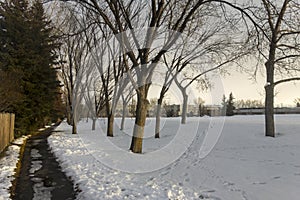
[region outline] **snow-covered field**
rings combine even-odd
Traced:
[[[10,194],[9,190],[12,185],[12,182],[14,178],[13,176],[15,173],[16,166],[19,159],[20,146],[24,141],[24,140],[28,137],[24,136],[13,141],[12,145],[10,145],[5,153],[5,156],[2,158],[0,158],[0,200],[5,200],[9,199],[10,195]]]
[[[277,138],[264,137],[264,116],[248,116],[188,118],[188,123],[180,126],[180,118],[162,119],[161,139],[154,139],[154,119],[148,119],[145,129],[145,136],[142,155],[134,154],[128,151],[134,120],[128,117],[124,131],[119,130],[120,119],[116,119],[115,137],[109,139],[105,135],[106,120],[102,119],[97,120],[97,127],[96,131],[91,131],[91,119],[88,123],[84,120],[79,123],[78,130],[79,134],[71,135],[71,127],[64,122],[56,129],[57,132],[48,138],[51,148],[59,159],[64,170],[80,188],[79,199],[184,199],[261,200],[280,200],[285,199],[298,200],[300,195],[300,115],[276,115]]]

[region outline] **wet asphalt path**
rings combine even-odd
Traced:
[[[16,182],[15,194],[12,199],[15,200],[32,200],[30,199],[39,200],[71,200],[76,198],[76,193],[74,189],[72,181],[61,171],[61,168],[54,155],[50,150],[47,140],[48,136],[50,136],[55,127],[52,127],[38,134],[33,136],[28,139],[26,144],[25,149],[22,160],[22,164],[19,176],[17,177]]]

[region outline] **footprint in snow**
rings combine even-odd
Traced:
[[[238,192],[242,191],[240,189],[235,187],[235,183],[225,181],[225,182],[222,184],[226,187],[231,191]]]
[[[167,172],[164,172],[159,175],[161,176],[165,176],[169,174],[168,170]]]
[[[213,193],[217,191],[213,189],[211,190],[204,191],[204,192],[209,193]]]
[[[265,185],[267,183],[265,182],[255,182],[251,184],[255,185]]]
[[[213,196],[209,194],[200,194],[199,197],[199,199],[203,199],[216,200],[221,200],[221,198],[214,196]]]
[[[277,163],[274,164],[276,165],[283,165],[285,163],[279,162]]]
[[[224,185],[227,186],[232,186],[236,184],[229,182],[228,182],[224,182]]]

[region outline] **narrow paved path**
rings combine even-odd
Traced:
[[[62,172],[58,162],[57,162],[56,158],[50,150],[47,140],[48,136],[50,136],[55,127],[53,127],[46,130],[39,134],[33,136],[28,139],[25,148],[24,154],[22,160],[22,164],[20,173],[16,180],[17,180],[15,194],[13,197],[14,200],[51,200],[49,199],[58,200],[68,200],[75,199],[76,195],[73,185],[72,181],[66,177],[66,175]]]

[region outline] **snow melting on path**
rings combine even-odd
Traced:
[[[52,194],[51,196],[51,191],[55,188],[53,187],[45,187],[44,184],[44,179],[37,177],[35,177],[35,172],[39,171],[42,167],[42,160],[38,160],[42,158],[42,155],[40,154],[38,149],[31,149],[31,155],[30,155],[32,159],[31,163],[31,167],[29,171],[30,175],[31,176],[32,176],[31,180],[33,181],[33,189],[34,193],[33,200],[51,200]]]
[[[51,200],[52,194],[51,196],[51,191],[55,188],[53,187],[46,187],[45,188],[44,183],[42,178],[34,177],[31,179],[34,183],[33,188],[34,193],[33,200]]]
[[[32,149],[31,152],[32,161],[31,162],[31,167],[29,171],[29,172],[32,176],[34,173],[42,168],[42,162],[41,160],[37,160],[42,157],[42,156],[37,149]]]
[[[19,159],[20,145],[22,145],[25,140],[28,136],[23,136],[13,141],[12,145],[8,147],[4,157],[0,159],[0,200],[5,200],[10,199],[10,192],[9,190],[12,185],[12,182],[14,178],[13,176],[15,173],[16,166]]]

